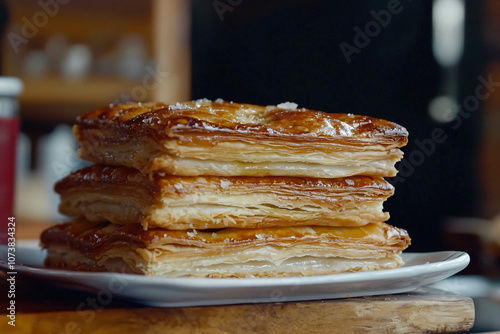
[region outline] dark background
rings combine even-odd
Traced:
[[[407,160],[413,150],[422,150],[414,143],[431,137],[433,129],[442,128],[448,138],[445,142],[437,144],[434,153],[425,156],[425,160],[412,171],[404,171],[404,182],[394,182],[397,192],[385,205],[391,216],[389,223],[408,230],[413,240],[410,251],[430,251],[443,249],[442,222],[453,216],[478,216],[481,202],[478,181],[477,159],[480,134],[481,110],[476,111],[456,129],[452,128],[453,123],[442,124],[432,120],[428,111],[429,101],[439,93],[442,72],[432,53],[432,1],[401,1],[402,11],[391,16],[391,22],[363,48],[347,62],[339,45],[343,42],[354,45],[355,27],[364,30],[365,25],[374,19],[370,14],[371,10],[387,9],[388,1],[311,1],[299,0],[233,1],[234,6],[221,10],[223,21],[215,9],[212,1],[194,1],[193,2],[192,60],[193,98],[223,99],[263,105],[291,101],[303,107],[331,112],[362,114],[390,120],[405,126],[410,132],[410,143],[403,149]],[[474,92],[478,75],[483,73],[484,53],[479,37],[479,20],[482,9],[479,1],[466,1],[465,50],[458,69],[458,102]]]

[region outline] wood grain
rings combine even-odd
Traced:
[[[411,293],[392,295],[317,301],[281,303],[234,305],[206,307],[166,308],[143,307],[128,303],[115,308],[64,307],[68,311],[61,311],[18,314],[14,333],[252,333],[424,333],[468,331],[474,324],[474,306],[471,299],[435,289],[423,288]],[[4,320],[0,325],[0,333],[12,333],[12,329]],[[79,296],[80,301],[92,298],[92,294],[85,297]],[[47,304],[46,311],[51,308]]]

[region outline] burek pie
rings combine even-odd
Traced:
[[[95,110],[78,117],[74,132],[80,146],[79,154],[82,159],[102,164],[133,167],[144,173],[161,172],[171,175],[193,176],[202,175],[233,176],[262,176],[273,175],[303,177],[336,178],[356,175],[379,176],[395,176],[397,172],[394,166],[402,157],[402,153],[398,148],[406,144],[408,134],[405,128],[394,123],[370,117],[347,114],[332,114],[306,109],[284,109],[277,106],[261,106],[221,101],[198,100],[190,102],[171,104],[154,103],[118,105]]]
[[[389,214],[383,211],[383,202],[394,193],[394,187],[380,177],[354,176],[345,178],[327,179],[274,176],[253,177],[187,176],[156,175],[149,177],[132,168],[94,165],[73,173],[57,183],[55,189],[61,196],[60,212],[69,216],[80,216],[95,222],[103,222],[108,221],[116,224],[141,223],[144,227],[157,226],[169,229],[201,229],[231,227],[248,228],[279,226],[317,225],[324,226],[360,226],[372,222],[381,222],[389,219]]]
[[[401,147],[407,144],[408,131],[400,125],[372,117],[347,114],[332,114],[300,108],[290,102],[271,107],[204,99],[176,104],[152,103],[132,103],[101,108],[79,116],[73,132],[80,146],[80,157],[95,164],[72,173],[58,182],[54,189],[61,195],[60,213],[74,218],[68,222],[50,227],[41,236],[42,247],[47,250],[46,266],[85,271],[107,271],[173,277],[267,277],[303,276],[395,268],[403,264],[401,253],[411,243],[407,231],[387,224],[389,213],[383,211],[383,204],[394,192],[394,188],[383,178],[397,175],[395,164],[403,158]]]
[[[244,229],[231,228],[208,230],[168,230],[160,228],[152,228],[144,231],[139,224],[118,225],[107,223],[95,224],[81,218],[71,222],[54,226],[45,231],[41,238],[42,246],[48,249],[47,266],[88,271],[110,271],[174,277],[184,276],[201,277],[260,277],[312,275],[395,268],[403,264],[399,254],[409,245],[410,241],[407,232],[384,223],[373,223],[360,227],[323,227],[315,226]]]

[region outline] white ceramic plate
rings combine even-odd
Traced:
[[[37,241],[18,243],[16,250],[16,270],[18,274],[48,280],[54,285],[97,294],[98,298],[116,297],[154,306],[191,306],[270,302],[280,302],[342,298],[408,292],[424,285],[440,281],[464,269],[470,260],[468,253],[451,251],[428,253],[403,253],[405,264],[402,268],[375,271],[304,277],[274,278],[178,278],[153,277],[127,274],[77,272],[43,268],[43,260],[46,254],[40,248]],[[9,272],[6,261],[6,245],[0,245],[0,269]]]

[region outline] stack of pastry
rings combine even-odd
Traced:
[[[74,132],[80,146],[79,156],[96,164],[71,174],[56,184],[56,190],[61,196],[60,213],[77,218],[69,222],[51,227],[42,234],[42,246],[48,250],[46,265],[74,270],[127,272],[147,275],[213,277],[256,277],[312,275],[393,268],[403,265],[400,253],[411,243],[406,231],[384,223],[390,216],[383,211],[383,202],[394,193],[393,187],[383,178],[396,175],[395,163],[403,157],[399,148],[407,143],[407,131],[399,125],[375,118],[345,114],[330,114],[296,107],[290,103],[265,107],[206,99],[169,105],[156,103],[112,106],[87,113],[77,119]]]

